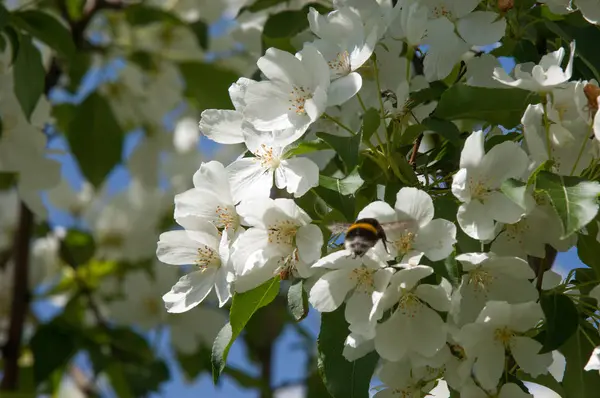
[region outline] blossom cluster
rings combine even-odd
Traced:
[[[565,235],[561,219],[547,199],[528,189],[527,182],[543,165],[558,176],[578,176],[599,158],[600,143],[599,89],[595,81],[571,81],[576,44],[570,46],[567,65],[563,68],[564,47],[548,54],[537,64],[519,64],[510,76],[491,54],[473,56],[472,47],[491,45],[502,39],[507,26],[502,14],[480,9],[478,1],[413,0],[396,2],[336,1],[336,9],[324,16],[312,8],[307,16],[312,36],[296,54],[270,47],[257,62],[263,81],[241,78],[228,89],[234,110],[210,109],[203,112],[199,127],[204,136],[220,144],[245,144],[247,151],[226,167],[218,161],[203,163],[193,177],[194,188],[176,195],[174,218],[182,228],[161,234],[156,255],[164,264],[192,265],[194,270],[181,278],[163,298],[168,312],[187,312],[214,292],[221,307],[235,294],[248,291],[279,275],[303,279],[311,306],[319,312],[333,312],[342,306],[349,327],[343,355],[352,362],[375,350],[383,362],[377,374],[385,385],[376,396],[422,397],[442,379],[462,397],[530,397],[516,384],[508,381],[507,358],[532,378],[548,373],[553,361],[552,353],[539,353],[543,345],[534,338],[544,323],[539,291],[560,285],[559,274],[530,267],[528,257],[544,258],[548,246],[561,253],[575,246],[574,235]],[[380,240],[362,256],[328,243],[326,226],[315,222],[296,200],[319,185],[320,157],[294,155],[298,144],[322,130],[347,138],[356,132],[368,107],[381,110],[383,128],[392,123],[418,124],[436,108],[436,102],[422,103],[407,112],[407,99],[432,81],[446,78],[460,60],[466,60],[468,86],[520,88],[542,99],[528,106],[521,118],[523,141],[505,139],[486,150],[493,138],[507,134],[498,127],[476,126],[464,141],[458,169],[446,181],[435,174],[419,175],[419,184],[398,189],[393,206],[382,196],[359,211],[356,219],[375,218],[383,225],[397,225],[386,230],[387,243]],[[437,191],[451,191],[457,203],[456,222],[435,216]],[[456,245],[459,233],[480,244],[481,251],[466,251]],[[384,147],[390,138],[375,131],[363,148]],[[506,192],[506,182],[521,183],[525,187],[520,201]],[[417,74],[410,57],[425,47],[422,76]],[[442,274],[436,265],[456,261],[456,280]],[[597,352],[587,368],[600,369]]]

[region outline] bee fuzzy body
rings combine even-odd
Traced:
[[[350,225],[346,231],[344,246],[345,248],[353,253],[354,258],[361,257],[381,239],[387,251],[386,240],[386,235],[384,230],[380,223],[375,218],[363,218]]]

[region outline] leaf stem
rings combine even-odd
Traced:
[[[364,112],[366,113],[367,111],[367,109],[364,103],[360,94],[361,93],[357,93],[356,96],[363,111]]]
[[[588,141],[588,137],[589,137],[592,131],[593,121],[588,127],[588,129],[586,135],[582,141],[582,144],[578,153],[577,159],[576,160],[571,170],[570,175],[573,176],[578,165],[579,161],[580,161]]]
[[[356,132],[355,132],[347,126],[338,120],[337,118],[333,117],[326,113],[325,114],[324,112],[322,116],[338,125],[338,126],[347,131],[354,136],[356,136]]]
[[[380,119],[385,122],[385,110],[381,94],[381,88],[379,75],[379,71],[376,58],[372,60],[374,67],[374,71],[377,90],[377,95],[380,108]],[[387,143],[386,150],[387,148],[386,155],[391,163],[391,160],[389,159],[391,151],[390,142],[386,138],[386,145]],[[383,145],[379,136],[379,126],[375,132],[375,133],[381,145]],[[385,123],[381,123],[380,126],[383,125],[385,129]]]
[[[550,137],[550,122],[548,118],[547,109],[547,98],[545,97],[542,103],[543,103],[543,119],[545,131],[546,141],[546,146],[548,158],[548,160],[552,160],[552,151]]]

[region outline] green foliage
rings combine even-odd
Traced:
[[[44,81],[45,71],[42,62],[41,56],[38,50],[34,45],[29,35],[24,34],[20,36],[18,52],[14,61],[14,86],[15,94],[27,119],[29,120],[40,98],[44,91]]]
[[[580,260],[594,270],[594,271],[600,281],[600,243],[597,239],[598,231],[598,226],[597,222],[593,221],[586,226],[587,234],[578,233],[577,248],[577,253]]]
[[[36,331],[31,340],[30,345],[35,359],[33,367],[35,384],[39,384],[43,382],[55,371],[66,366],[68,362],[76,352],[77,348],[76,342],[73,337],[74,330],[70,329],[60,318],[49,323],[41,325]]]
[[[81,171],[88,181],[96,187],[100,186],[111,170],[120,162],[124,135],[106,99],[95,92],[85,99],[83,103],[76,108],[74,116],[70,116],[71,119],[66,130],[66,134],[70,148],[78,162]]]
[[[506,196],[523,209],[527,209],[529,204],[531,204],[532,198],[529,193],[527,188],[527,184],[525,183],[511,178],[506,180],[501,186],[501,190]]]
[[[330,313],[322,313],[321,318],[321,326],[317,343],[318,353],[318,368],[325,385],[333,398],[362,397],[369,398],[369,387],[371,378],[378,360],[378,355],[373,352],[353,362],[348,361],[343,357],[344,342],[348,334],[348,324],[345,319],[344,314],[345,305]]]
[[[288,291],[287,300],[288,308],[295,321],[299,322],[303,319],[308,315],[309,308],[308,297],[306,292],[304,289],[304,284],[302,278],[293,282]]]
[[[179,64],[179,69],[186,82],[186,96],[195,103],[198,111],[214,108],[221,109],[228,109],[232,108],[228,93],[229,86],[237,80],[238,76],[235,72],[231,71],[216,64],[208,64],[197,62],[183,62]]]
[[[542,295],[540,301],[541,306],[545,316],[545,338],[543,346],[540,353],[545,353],[550,352],[559,348],[577,331],[579,318],[578,310],[572,300],[567,296],[563,294],[551,292],[552,293]]]
[[[50,47],[55,50],[63,57],[70,59],[75,53],[75,46],[71,34],[65,26],[49,14],[41,11],[29,10],[16,12],[11,15],[11,22],[17,27],[26,31],[37,39],[45,43]]]
[[[96,248],[93,236],[91,234],[75,230],[69,230],[66,236],[61,242],[61,249],[60,247],[61,256],[65,262],[76,269],[79,265],[87,263],[94,255]]]
[[[254,289],[244,293],[238,293],[234,294],[230,312],[230,322],[223,327],[216,338],[213,345],[212,352],[212,363],[213,381],[216,383],[226,364],[227,357],[231,346],[256,311],[272,302],[279,292],[280,280],[279,276],[277,276]]]
[[[359,159],[359,147],[361,143],[361,134],[357,134],[349,137],[343,137],[320,132],[319,131],[316,135],[325,142],[333,149],[335,150],[337,154],[345,165],[345,170],[350,171],[354,169],[358,165]]]
[[[525,110],[529,104],[539,102],[538,98],[529,91],[518,89],[491,88],[473,87],[462,84],[456,84],[443,93],[434,114],[438,118],[453,120],[463,119],[483,121],[496,125],[501,125],[508,129],[518,125]]]
[[[365,142],[369,141],[374,133],[376,132],[379,127],[381,123],[381,116],[376,108],[370,108],[363,114],[362,125],[362,135]]]
[[[578,177],[561,176],[545,171],[540,171],[536,180],[536,190],[541,190],[547,194],[562,223],[563,229],[563,238],[568,237],[588,224],[596,215],[598,211],[598,203],[597,199],[600,194],[600,183],[593,181],[588,181]]]
[[[597,393],[600,388],[600,376],[598,371],[585,371],[584,368],[594,348],[600,344],[600,338],[597,330],[585,322],[579,324],[577,333],[573,334],[569,340],[560,348],[560,352],[565,356],[566,362],[565,372],[561,383],[566,393],[563,398],[590,398],[597,397]]]

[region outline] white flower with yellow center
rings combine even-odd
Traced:
[[[380,222],[389,222],[406,221],[408,226],[404,228],[398,228],[386,230],[387,240],[392,243],[387,245],[393,257],[401,257],[405,258],[402,262],[411,262],[410,259],[416,257],[417,262],[423,253],[432,261],[438,261],[448,256],[453,251],[453,246],[456,241],[456,227],[452,222],[442,219],[434,219],[434,208],[432,198],[425,192],[415,188],[402,188],[397,195],[394,209],[383,201],[377,201],[368,205],[359,213],[358,218],[375,218]]]
[[[461,330],[458,339],[464,348],[467,356],[474,358],[473,373],[480,386],[487,390],[495,390],[505,368],[506,351],[510,351],[520,369],[534,377],[547,373],[552,361],[552,353],[538,354],[543,345],[524,334],[536,327],[543,318],[543,313],[539,304],[534,302],[512,305],[502,301],[490,301],[479,315],[475,323],[464,326]]]
[[[227,167],[228,176],[232,191],[234,202],[256,197],[269,197],[274,181],[277,188],[283,189],[297,197],[304,195],[309,189],[318,185],[319,168],[312,160],[303,157],[287,158],[285,153],[287,148],[278,145],[273,134],[269,133],[262,134],[245,134],[245,140],[247,148],[255,156],[240,158],[234,161]]]
[[[197,269],[181,278],[163,298],[167,311],[173,313],[185,312],[201,303],[214,288],[219,301],[219,305],[223,306],[231,296],[231,290],[230,286],[233,279],[233,274],[229,260],[229,244],[226,233],[220,236],[216,228],[206,222],[201,230],[181,230],[164,232],[160,235],[157,250],[157,256],[159,260],[167,264],[176,265],[190,265]]]
[[[294,276],[305,278],[313,274],[309,266],[320,257],[323,240],[322,232],[316,225],[310,224],[312,220],[292,199],[286,199],[255,198],[242,202],[238,207],[238,212],[243,218],[245,225],[251,226],[233,243],[231,259],[237,275],[235,286],[237,292],[245,291],[255,287],[283,271]]]
[[[193,177],[194,188],[179,194],[175,196],[175,205],[174,218],[183,228],[194,230],[197,224],[208,221],[213,224],[216,228],[228,230],[230,239],[239,226],[239,217],[236,210],[225,167],[219,162],[211,161],[202,164]]]
[[[464,232],[472,238],[480,240],[491,240],[494,236],[494,220],[508,224],[516,223],[525,214],[525,210],[516,204],[500,191],[501,183],[510,178],[522,178],[530,161],[523,149],[513,142],[507,141],[493,147],[488,153],[484,153],[484,132],[480,130],[472,133],[465,143],[460,160],[460,170],[454,175],[452,185],[452,192],[462,203],[458,209],[457,219]]]
[[[455,257],[461,264],[464,272],[459,289],[454,292],[452,298],[452,307],[450,313],[454,318],[455,323],[460,326],[474,321],[479,313],[488,301],[494,300],[499,301],[506,301],[510,303],[522,303],[537,300],[538,294],[530,280],[536,277],[526,260],[516,257],[497,256],[492,253],[466,253]]]
[[[322,258],[314,264],[312,268],[322,268],[331,270],[321,276],[314,284],[309,293],[309,301],[319,312],[330,312],[336,310],[342,303],[346,302],[345,315],[350,331],[370,340],[375,336],[376,321],[383,315],[376,310],[379,303],[395,269],[388,267],[376,250],[369,250],[363,257],[356,257],[349,251],[345,249],[330,254]]]
[[[301,134],[305,132],[311,123],[317,120],[328,105],[338,105],[328,103],[328,92],[330,84],[329,68],[324,58],[314,46],[305,46],[303,50],[295,56],[287,52],[270,47],[257,62],[258,67],[268,79],[248,86],[244,96],[245,106],[243,112],[244,119],[261,131],[271,131],[292,129]]]
[[[421,280],[434,273],[433,268],[422,265],[409,267],[398,271],[391,279],[389,287],[375,312],[381,316],[388,308],[393,311],[390,317],[376,326],[375,347],[381,357],[390,361],[398,361],[412,352],[419,354],[425,357],[432,357],[446,345],[447,331],[446,325],[440,316],[436,311],[448,311],[450,306],[449,289],[449,283],[445,280],[439,285],[420,284]]]

